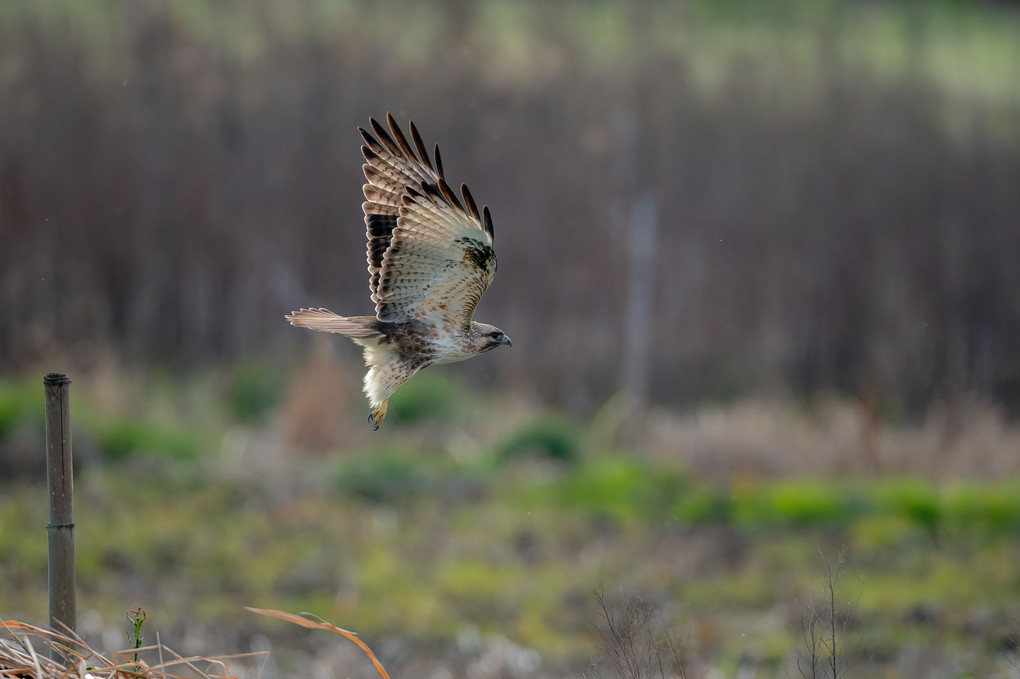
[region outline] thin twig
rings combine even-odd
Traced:
[[[688,662],[683,644],[667,629],[660,632],[656,628],[657,609],[649,600],[635,596],[625,597],[621,614],[615,614],[607,603],[603,592],[595,589],[594,594],[598,607],[599,620],[593,624],[598,635],[598,647],[622,679],[670,679],[677,677],[684,679],[688,676]],[[596,674],[602,676],[596,664]]]

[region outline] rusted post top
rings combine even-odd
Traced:
[[[52,372],[45,375],[43,379],[44,385],[51,386],[58,386],[69,385],[71,381],[66,374],[62,373]]]

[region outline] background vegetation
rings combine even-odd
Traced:
[[[0,355],[9,367],[61,349],[83,359],[114,348],[119,358],[194,366],[241,355],[296,349],[304,339],[279,321],[295,305],[324,305],[349,313],[366,313],[358,126],[390,109],[403,120],[412,115],[429,139],[442,141],[450,171],[493,207],[499,233],[500,276],[481,309],[515,337],[515,352],[485,370],[490,376],[577,411],[595,409],[617,389],[625,332],[631,205],[641,197],[654,201],[658,215],[648,369],[654,399],[677,404],[779,382],[802,392],[833,387],[916,412],[934,400],[976,391],[1016,409],[1020,392],[1018,280],[1020,156],[1017,18],[1010,8],[954,3],[791,2],[573,3],[468,2],[387,4],[352,2],[133,2],[3,3],[0,209],[3,285]]]
[[[846,620],[844,661],[851,677],[1016,677],[1020,554],[1020,268],[1020,15],[1011,3],[724,2],[344,1],[0,2],[0,616],[43,623],[45,584],[41,374],[61,368],[72,375],[82,629],[96,647],[123,647],[123,611],[143,606],[164,644],[203,655],[275,647],[267,676],[292,674],[299,656],[320,676],[372,676],[353,648],[296,655],[308,637],[243,612],[243,606],[312,611],[365,636],[395,676],[533,677],[616,672],[597,651],[600,589],[611,612],[629,615],[634,593],[658,612],[651,634],[672,630],[688,652],[690,676],[795,677],[830,564],[845,553],[835,616]],[[389,110],[442,144],[446,169],[494,209],[501,270],[478,315],[508,330],[514,349],[421,375],[395,396],[383,431],[370,432],[355,349],[287,327],[281,315],[303,305],[367,314],[357,126]]]

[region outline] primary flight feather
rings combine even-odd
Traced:
[[[361,148],[365,159],[364,211],[368,237],[367,254],[371,298],[375,305],[375,316],[340,316],[326,309],[300,309],[285,317],[295,326],[345,335],[363,347],[367,368],[363,387],[373,409],[369,418],[377,430],[386,414],[388,399],[396,389],[420,370],[430,365],[461,361],[512,342],[501,329],[472,320],[475,308],[496,273],[492,221],[487,205],[480,211],[467,187],[461,184],[459,197],[447,183],[437,145],[431,159],[413,122],[409,123],[410,144],[391,115],[387,114],[387,128],[370,118],[371,132],[358,128],[366,144]]]

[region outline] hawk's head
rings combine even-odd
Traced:
[[[488,324],[472,322],[470,340],[472,348],[476,353],[484,353],[502,345],[511,346],[511,340],[503,331],[496,327]]]

